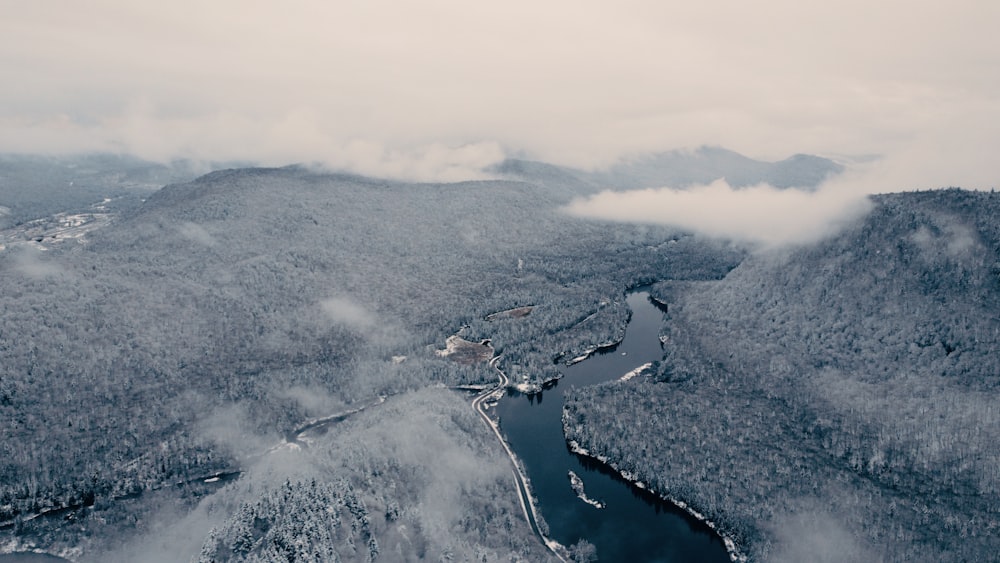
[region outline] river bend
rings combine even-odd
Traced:
[[[712,529],[673,504],[626,481],[604,463],[570,452],[563,432],[561,419],[565,391],[574,386],[586,386],[617,379],[645,363],[660,360],[662,355],[658,334],[663,317],[644,291],[634,291],[627,296],[632,315],[623,341],[617,346],[564,369],[564,377],[541,392],[528,396],[510,388],[496,406],[501,428],[510,446],[523,463],[541,514],[549,526],[548,537],[568,547],[584,538],[596,547],[599,560],[639,562],[729,562],[729,556],[721,539]],[[570,471],[582,481],[583,499],[578,494],[581,482],[571,483]]]

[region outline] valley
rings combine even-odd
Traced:
[[[603,175],[525,161],[508,161],[494,179],[452,183],[411,183],[295,167],[222,169],[133,198],[114,199],[118,183],[86,204],[8,225],[0,258],[0,429],[0,544],[7,551],[38,550],[75,561],[132,560],[261,561],[293,556],[302,560],[655,560],[791,560],[821,553],[828,531],[857,559],[963,560],[995,552],[998,501],[993,446],[1000,435],[995,403],[1000,203],[994,193],[947,190],[872,196],[871,211],[820,242],[772,250],[659,225],[589,219],[565,213],[568,203],[606,184],[616,189],[725,172],[750,186],[757,179],[789,185],[821,181],[839,170],[832,162],[798,157],[784,164],[746,162],[721,150],[643,159]],[[624,529],[598,523],[649,513]]]

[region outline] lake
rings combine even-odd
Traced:
[[[549,526],[549,537],[569,547],[584,538],[596,547],[598,558],[603,561],[657,562],[726,562],[730,560],[721,538],[710,528],[673,504],[627,482],[603,463],[571,452],[564,437],[561,420],[565,391],[575,386],[592,385],[617,379],[645,363],[660,360],[662,353],[658,336],[663,314],[649,299],[648,292],[637,290],[626,297],[632,314],[624,339],[619,345],[564,369],[564,377],[539,393],[526,395],[510,389],[496,407],[502,430],[512,448],[524,464],[541,514]],[[582,479],[586,496],[605,505],[603,510],[581,500],[571,486],[569,470]]]

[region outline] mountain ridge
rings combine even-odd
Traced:
[[[632,383],[577,390],[564,419],[570,437],[657,489],[682,496],[740,539],[754,560],[823,559],[949,561],[988,559],[1000,546],[994,515],[1000,506],[1000,476],[995,444],[1000,442],[1000,412],[994,403],[1000,382],[997,354],[1000,344],[1000,194],[952,189],[872,195],[873,210],[863,219],[821,242],[792,249],[751,255],[719,281],[656,284],[652,292],[671,311],[661,334],[665,352],[656,376]],[[826,552],[830,535],[838,537],[838,553]]]
[[[814,155],[796,154],[777,162],[758,161],[727,149],[705,146],[691,151],[677,150],[631,157],[603,169],[588,171],[530,160],[508,159],[489,169],[490,171],[559,186],[576,185],[594,191],[609,189],[618,191],[659,187],[682,188],[708,184],[723,177],[732,187],[742,188],[764,183],[783,189],[797,188],[814,191],[825,180],[844,171],[844,166],[832,160]]]

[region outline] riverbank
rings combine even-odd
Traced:
[[[586,358],[562,368],[563,378],[537,393],[523,394],[511,387],[497,405],[496,410],[504,436],[523,464],[537,498],[539,511],[549,520],[551,538],[564,545],[584,549],[591,543],[600,559],[616,561],[742,561],[732,557],[724,539],[701,519],[695,518],[686,510],[623,479],[617,474],[571,452],[567,447],[562,415],[566,390],[587,387],[619,379],[623,374],[637,376],[662,356],[658,335],[663,313],[647,300],[643,290],[627,293],[629,321],[621,330],[622,338],[613,344],[592,350]]]
[[[553,555],[561,561],[566,562],[564,555],[565,547],[548,537],[543,529],[546,527],[537,510],[534,497],[531,493],[529,480],[525,474],[522,464],[513,451],[501,432],[497,421],[493,420],[487,412],[489,408],[497,403],[510,383],[508,376],[497,366],[501,356],[495,356],[489,360],[489,365],[497,372],[498,382],[494,387],[479,394],[471,401],[472,407],[500,442],[511,463],[516,487],[519,499],[525,518],[536,537],[548,548]]]
[[[719,526],[703,514],[689,505],[684,501],[650,488],[635,475],[621,469],[607,458],[603,456],[593,454],[581,446],[574,440],[567,440],[567,445],[571,452],[602,464],[619,475],[624,480],[641,489],[647,490],[665,501],[678,507],[697,520],[703,523],[714,531],[721,537],[731,560],[735,563],[746,563],[750,559],[739,548],[735,541],[721,530]]]

